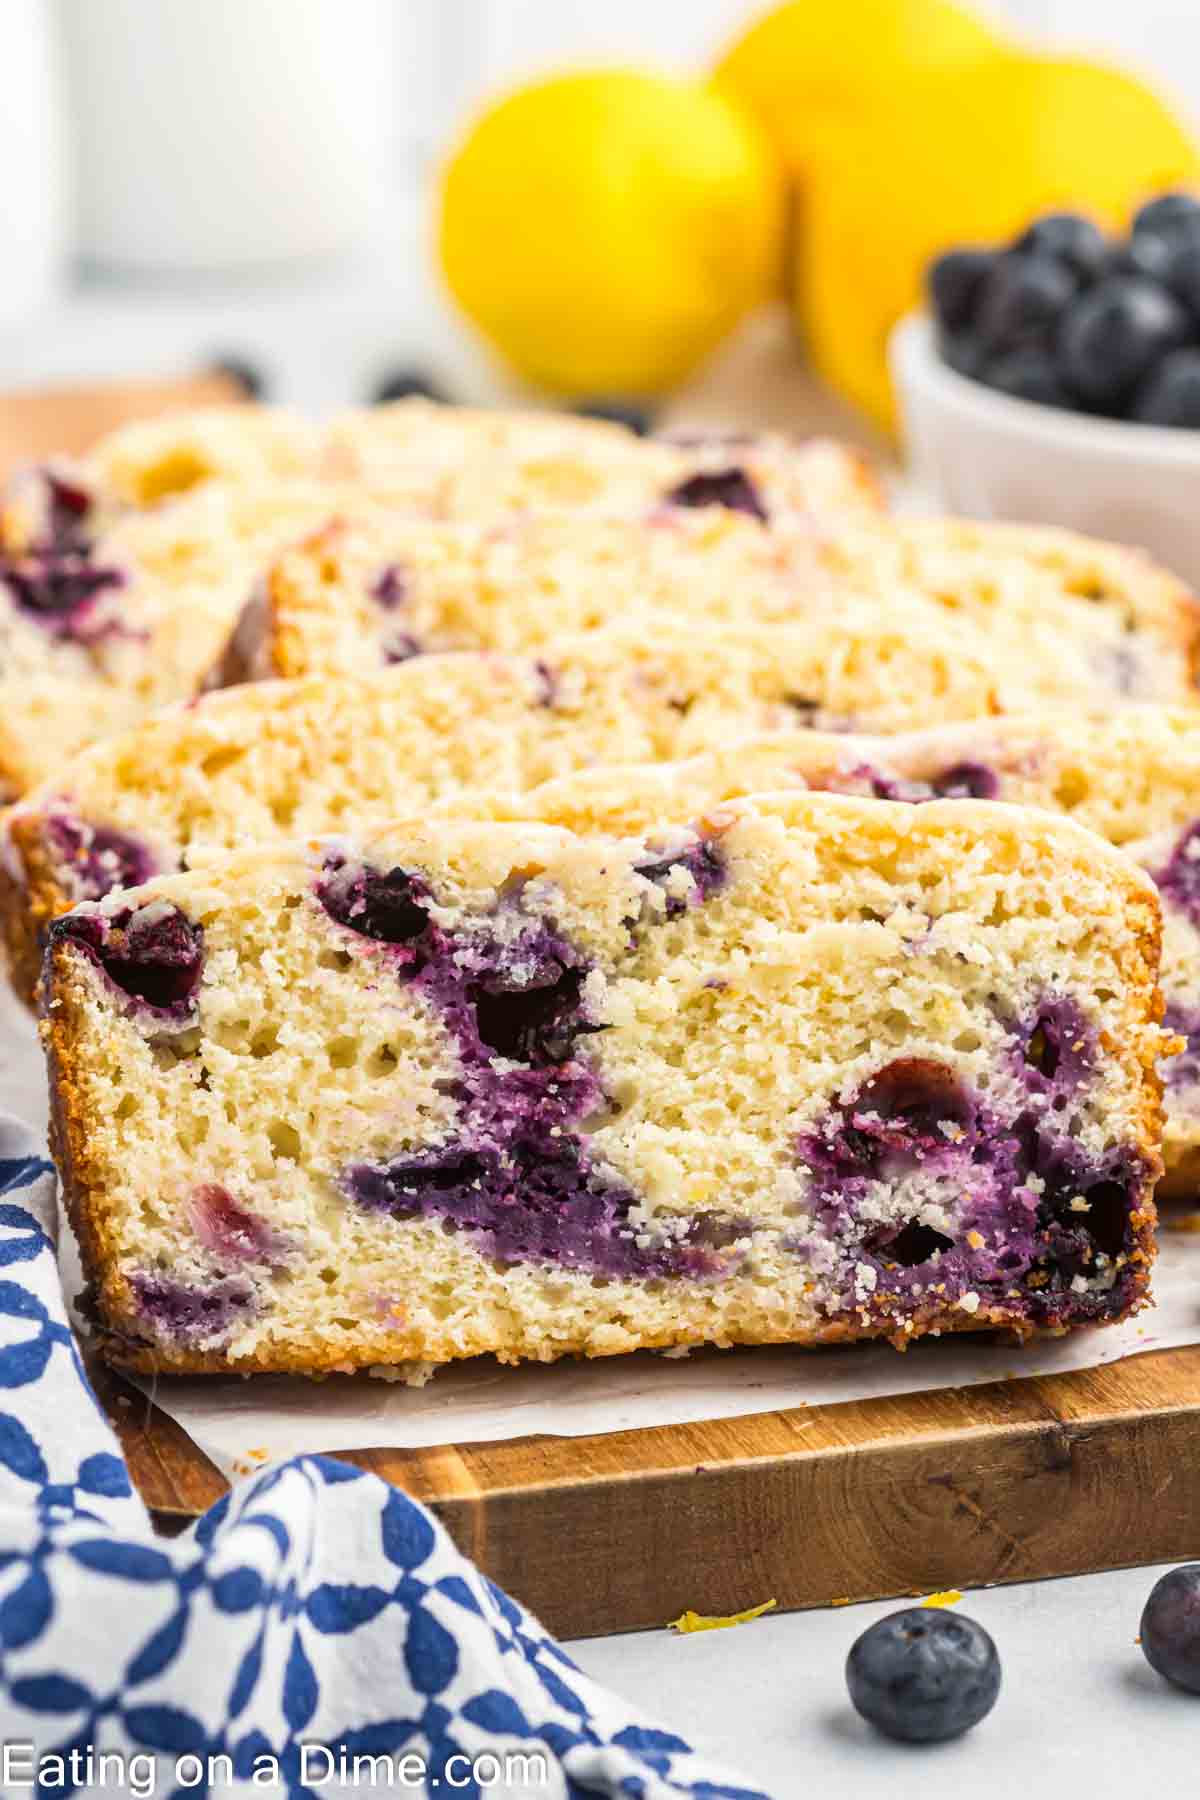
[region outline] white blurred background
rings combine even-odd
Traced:
[[[494,380],[437,293],[426,242],[430,185],[439,156],[475,103],[497,86],[584,59],[654,61],[672,69],[699,68],[761,8],[740,0],[273,0],[4,0],[0,7],[0,61],[6,92],[0,122],[6,232],[0,298],[0,388],[127,374],[167,375],[221,356],[244,359],[265,377],[271,396],[320,408],[360,398],[396,369],[426,370],[460,397],[475,397]],[[1200,0],[996,0],[981,7],[1050,44],[1113,55],[1149,75],[1191,118],[1200,122]]]

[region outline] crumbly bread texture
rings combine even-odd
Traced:
[[[1126,859],[1071,823],[1019,808],[957,802],[915,807],[797,792],[730,804],[699,823],[613,840],[532,824],[437,821],[392,827],[367,841],[237,853],[60,918],[50,933],[44,999],[56,1156],[93,1289],[100,1342],[110,1360],[147,1371],[347,1370],[492,1353],[508,1361],[702,1344],[811,1343],[998,1325],[1024,1332],[1120,1319],[1146,1298],[1159,1153],[1158,907],[1152,884]]]
[[[886,592],[896,583],[912,585],[945,607],[982,622],[1001,616],[1016,634],[1035,633],[1048,610],[1077,618],[1078,652],[1094,669],[1097,683],[1133,701],[1194,702],[1200,665],[1200,603],[1186,584],[1141,551],[1058,528],[954,519],[897,520],[876,530],[851,527],[833,534],[821,553],[828,568],[859,585]]]
[[[885,616],[901,599],[926,614],[931,628],[955,622],[987,640],[1002,684],[1087,704],[1099,694],[1177,704],[1194,702],[1200,609],[1184,585],[1136,554],[1066,533],[1014,527],[880,521],[872,528],[813,530],[785,517],[771,524],[739,508],[659,507],[618,516],[519,515],[489,523],[432,523],[367,505],[283,552],[267,577],[265,600],[255,611],[238,674],[364,673],[422,650],[472,647],[518,650],[639,616],[681,616],[721,621],[798,621],[842,605],[847,592],[870,597]]]
[[[587,832],[630,833],[667,818],[691,818],[730,796],[792,785],[915,803],[947,797],[996,799],[1067,815],[1123,850],[1149,872],[1160,890],[1164,921],[1161,985],[1166,1005],[1165,1024],[1185,1045],[1165,1062],[1164,1197],[1195,1200],[1200,1181],[1200,711],[1131,704],[1102,715],[1041,714],[964,723],[886,738],[812,733],[762,735],[686,761],[653,768],[595,768],[544,784],[527,794],[447,797],[440,807],[476,816],[533,818]]]
[[[0,915],[17,987],[31,993],[40,961],[39,938],[47,920],[68,906],[181,864],[197,845],[219,847],[341,828],[343,823],[399,816],[468,786],[514,792],[594,762],[671,760],[756,730],[794,729],[798,722],[835,727],[861,715],[894,728],[933,716],[975,716],[994,706],[993,669],[953,628],[920,632],[899,601],[884,624],[874,607],[851,604],[801,627],[595,633],[561,641],[536,659],[464,653],[422,657],[360,682],[316,678],[296,683],[258,683],[216,694],[97,745],[69,763],[9,815],[6,853],[0,864]]]

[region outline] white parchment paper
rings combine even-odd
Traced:
[[[1166,1231],[1155,1274],[1156,1308],[1119,1327],[1090,1329],[1028,1348],[960,1338],[919,1342],[902,1355],[883,1344],[805,1351],[771,1348],[697,1352],[685,1358],[646,1354],[592,1361],[505,1368],[485,1358],[442,1370],[422,1389],[361,1375],[313,1382],[294,1377],[164,1378],[139,1384],[227,1474],[242,1473],[267,1461],[308,1452],[492,1441],[536,1434],[571,1436],[681,1423],[1095,1367],[1141,1351],[1200,1342],[1200,1236]],[[33,1027],[6,988],[0,991],[0,1106],[44,1129],[46,1107],[41,1059]],[[69,1290],[79,1281],[72,1247],[65,1236],[62,1268]]]

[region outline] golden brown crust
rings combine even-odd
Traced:
[[[50,856],[41,814],[23,812],[17,807],[0,824],[6,835],[5,853],[0,859],[0,932],[12,987],[25,1005],[33,1007],[40,974],[45,933],[50,921],[73,905],[73,897],[62,885]]]
[[[113,1239],[106,1223],[103,1182],[90,1150],[87,1115],[74,1074],[73,1044],[80,1028],[79,977],[72,969],[73,956],[61,945],[49,948],[54,1002],[41,1010],[39,1029],[46,1057],[50,1102],[49,1147],[59,1173],[64,1206],[79,1245],[85,1279],[94,1286],[100,1316],[114,1326],[128,1309],[128,1284],[116,1273]]]
[[[150,1347],[138,1340],[133,1308],[119,1305],[96,1325],[95,1347],[108,1365],[144,1374],[297,1374],[313,1377],[379,1367],[378,1349],[351,1355],[311,1344],[274,1344],[270,1356],[251,1355],[232,1361],[226,1354],[163,1346]],[[1032,1328],[1028,1321],[1000,1307],[982,1307],[972,1317],[948,1305],[910,1314],[912,1329],[899,1329],[890,1337],[876,1325],[853,1319],[834,1320],[804,1332],[763,1330],[744,1338],[735,1334],[719,1342],[722,1348],[788,1345],[799,1349],[829,1347],[885,1338],[900,1352],[925,1335],[1003,1332],[1023,1343],[1062,1335],[1061,1331]],[[600,1349],[584,1338],[557,1340],[552,1357],[514,1347],[510,1354],[497,1352],[492,1342],[468,1343],[411,1334],[396,1336],[389,1366],[405,1362],[446,1364],[486,1353],[502,1363],[529,1360],[593,1359],[629,1353],[624,1348]],[[1134,1215],[1141,1242],[1135,1256],[1139,1270],[1135,1297],[1125,1312],[1104,1321],[1112,1324],[1139,1311],[1149,1298],[1149,1270],[1153,1255],[1153,1203],[1146,1213]],[[699,1346],[693,1333],[682,1331],[640,1335],[638,1349],[657,1350]],[[1144,1241],[1148,1233],[1151,1248],[1147,1257]]]

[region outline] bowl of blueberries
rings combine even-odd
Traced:
[[[1142,205],[1125,236],[1113,239],[1082,215],[1063,211],[1037,218],[1008,245],[950,247],[931,264],[927,276],[928,311],[903,320],[892,337],[892,365],[915,475],[943,507],[965,515],[1044,522],[1142,546],[1180,574],[1200,585],[1200,197],[1168,192]]]

